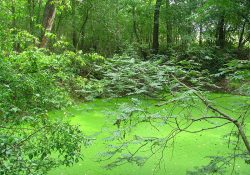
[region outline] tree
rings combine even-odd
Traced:
[[[72,3],[71,8],[72,6],[72,30],[73,28],[72,39],[73,45],[76,49],[77,47],[77,33],[76,18],[77,18],[76,15],[76,5],[77,5],[75,0],[72,0],[71,3]]]
[[[216,36],[216,45],[222,49],[224,48],[225,44],[226,35],[225,22],[225,17],[224,12],[220,15],[217,27]]]
[[[160,11],[162,0],[157,0],[155,6],[154,16],[153,29],[153,37],[152,52],[155,54],[157,54],[159,50],[159,31],[160,15]]]
[[[77,49],[83,49],[84,45],[84,37],[87,23],[90,17],[90,12],[93,7],[92,2],[88,2],[90,3],[86,3],[86,7],[84,6],[85,4],[82,5],[85,12],[86,13],[82,14],[80,24],[81,24],[80,26],[79,37],[77,41],[76,48]]]
[[[34,17],[35,9],[35,1],[33,0],[27,0],[28,4],[29,18],[29,30],[30,34],[32,34],[33,36],[34,32],[34,21],[35,15]]]
[[[166,0],[166,12],[167,10],[166,14],[167,12],[166,17],[166,21],[168,22],[166,22],[167,38],[167,47],[170,48],[172,44],[172,29],[173,31],[172,27],[173,23],[172,25],[172,13],[170,4],[170,0]]]
[[[45,48],[47,46],[48,40],[47,34],[51,31],[53,26],[56,14],[56,5],[54,0],[47,0],[44,12],[43,23],[43,27],[44,29],[42,31],[40,47],[43,48]]]

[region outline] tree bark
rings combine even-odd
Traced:
[[[76,0],[72,0],[72,6],[71,4],[72,8],[72,31],[73,29],[72,34],[72,42],[75,49],[77,48],[77,41],[78,43],[77,38],[77,34],[76,19]]]
[[[217,38],[216,42],[216,46],[217,46],[222,49],[225,47],[226,32],[225,27],[225,19],[224,12],[219,19],[218,25],[217,27],[216,38]]]
[[[38,8],[36,16],[37,16],[36,23],[39,24],[41,19],[41,10],[42,4],[42,0],[38,0]]]
[[[58,35],[58,34],[60,30],[61,24],[63,20],[63,16],[64,14],[62,11],[58,18],[57,24],[54,25],[55,30],[54,28],[54,30],[57,35]]]
[[[42,32],[41,41],[40,47],[42,48],[46,48],[48,41],[48,37],[47,39],[46,33],[51,31],[53,26],[54,21],[56,13],[56,7],[53,0],[48,0],[45,7],[44,13],[43,24],[43,28],[44,28]]]
[[[12,28],[16,28],[16,11],[15,4],[15,0],[12,0],[11,2],[11,6],[12,20]]]
[[[203,43],[202,39],[203,41],[203,35],[202,37],[203,33],[203,27],[201,23],[199,26],[199,44],[201,47]]]
[[[77,42],[76,49],[77,50],[78,50],[80,46],[81,49],[83,49],[84,41],[84,34],[87,23],[89,19],[89,13],[93,6],[92,5],[91,3],[90,7],[87,7],[86,14],[87,15],[83,15],[83,22],[80,29],[79,37]]]
[[[135,12],[135,6],[133,6],[132,9],[133,25],[133,32],[136,39],[137,43],[141,43],[140,40],[137,30],[137,23],[136,19],[135,15],[136,17]]]
[[[140,54],[141,57],[146,60],[147,56],[147,52],[142,48],[142,42],[143,42],[139,35],[138,30],[137,26],[138,28],[136,17],[136,10],[134,5],[132,8],[133,28],[133,39],[134,41],[134,36],[137,43],[138,43],[138,47]]]
[[[244,41],[243,43],[244,37],[243,39],[245,31],[246,21],[244,21],[241,32],[239,37],[238,50],[241,50],[244,45]]]
[[[172,22],[170,7],[170,0],[166,0],[166,8],[167,12],[166,16],[167,20],[166,18],[167,24],[166,22],[167,36],[167,46],[169,49],[172,45],[172,39],[173,41],[172,36],[172,29],[173,31],[172,27],[173,29]]]
[[[153,34],[153,39],[152,50],[153,54],[157,54],[159,50],[159,25],[160,9],[162,0],[157,0],[155,5],[154,18]]]
[[[27,0],[29,13],[29,31],[33,36],[34,32],[34,12],[35,4],[34,0]]]
[[[12,31],[13,37],[13,49],[18,52],[20,51],[20,43],[18,43],[17,39],[16,41],[17,30],[17,26],[16,22],[17,24],[16,17],[16,9],[15,4],[16,6],[16,1],[14,0],[11,1],[11,7],[12,19],[12,23],[13,33]]]

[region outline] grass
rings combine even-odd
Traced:
[[[80,104],[62,111],[52,111],[49,116],[58,118],[63,117],[69,118],[71,123],[75,125],[79,125],[85,134],[90,135],[96,139],[90,147],[83,149],[84,159],[71,167],[66,167],[62,166],[49,172],[49,175],[150,175],[155,173],[157,175],[184,175],[189,170],[195,169],[195,167],[204,165],[209,162],[208,156],[226,155],[228,153],[232,151],[232,148],[228,148],[226,140],[222,139],[222,136],[230,132],[232,128],[232,125],[228,125],[224,127],[195,134],[183,133],[177,136],[174,147],[169,147],[164,153],[164,164],[159,170],[155,171],[155,167],[159,160],[161,154],[156,154],[147,161],[144,166],[140,167],[134,164],[125,164],[110,170],[105,169],[104,166],[110,161],[104,162],[97,162],[99,153],[105,151],[107,142],[102,138],[108,137],[108,132],[117,129],[113,126],[113,122],[117,114],[119,114],[119,105],[132,101],[130,97],[125,98],[109,99],[98,99],[94,101]],[[224,94],[210,94],[208,98],[215,99],[217,104],[230,109],[237,107],[237,102],[244,100],[250,100],[247,97],[235,96]],[[160,132],[143,124],[136,128],[132,135],[136,133],[142,135],[165,135],[168,130],[167,128],[162,128]],[[246,175],[250,174],[250,165],[248,165],[242,161],[238,160],[235,165],[235,170],[241,175]],[[150,106],[150,111],[159,111],[159,108],[153,105],[157,102],[153,100],[143,99],[143,105]],[[247,123],[248,135],[249,137],[250,121],[250,117],[248,114]],[[196,124],[193,129],[204,127],[205,123]],[[229,166],[226,174],[231,174],[233,166]],[[148,153],[141,153],[146,155]]]

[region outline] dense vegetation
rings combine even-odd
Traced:
[[[84,128],[71,123],[71,117],[51,117],[48,113],[55,110],[61,110],[80,102],[90,101],[99,98],[105,99],[132,96],[131,103],[121,105],[110,124],[116,126],[114,133],[109,135],[109,140],[114,144],[106,150],[96,150],[104,153],[102,157],[115,158],[112,163],[107,163],[106,168],[112,168],[127,163],[135,163],[141,167],[152,154],[163,153],[159,158],[159,168],[165,149],[174,146],[175,138],[183,133],[199,133],[220,128],[230,124],[233,129],[223,137],[228,139],[228,145],[233,151],[221,157],[212,155],[210,163],[186,173],[193,174],[223,174],[225,165],[231,167],[232,173],[236,173],[233,165],[236,159],[241,159],[249,166],[250,162],[249,125],[250,109],[250,20],[250,2],[246,0],[94,0],[0,0],[0,175],[30,175],[47,174],[51,169],[63,165],[70,166],[84,158],[85,148],[95,143],[94,138],[84,133]],[[212,92],[242,96],[232,103],[219,104],[208,94]],[[137,128],[146,123],[161,133],[153,136],[141,133],[132,137]],[[141,98],[156,101],[153,107],[141,105]],[[151,152],[140,157],[140,153],[151,147]],[[198,128],[193,126],[200,122],[208,122]],[[166,109],[167,113],[160,113]]]

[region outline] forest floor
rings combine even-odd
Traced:
[[[210,130],[195,134],[183,133],[177,136],[174,146],[167,148],[165,153],[163,163],[160,170],[155,170],[156,164],[159,162],[160,154],[156,154],[147,161],[144,166],[140,167],[134,164],[127,164],[108,170],[103,167],[112,160],[104,162],[98,162],[99,153],[105,151],[107,142],[104,138],[108,136],[108,132],[116,130],[118,128],[112,124],[119,113],[119,107],[121,104],[131,102],[131,97],[124,97],[126,98],[104,99],[97,99],[91,102],[81,103],[73,107],[63,110],[50,112],[50,116],[54,118],[68,117],[71,123],[80,126],[84,133],[93,137],[96,139],[91,145],[83,150],[84,155],[83,160],[71,167],[67,167],[61,166],[49,172],[49,175],[150,175],[154,174],[159,175],[184,175],[189,170],[193,170],[198,167],[205,165],[209,162],[208,156],[223,156],[232,151],[233,148],[228,148],[227,139],[223,139],[223,136],[227,134],[232,130],[233,126],[229,125],[216,129]],[[230,108],[230,105],[234,105],[238,101],[249,97],[239,96],[235,96],[224,94],[211,94],[210,97],[214,99],[219,105]],[[141,125],[134,131],[143,135],[155,135],[160,136],[166,134],[167,129],[162,129],[160,132],[153,128]],[[236,161],[234,169],[241,175],[247,175],[250,171],[249,165],[248,165],[242,161]],[[159,111],[159,107],[155,107],[156,101],[147,99],[141,99],[145,106],[150,106],[151,110]],[[250,135],[250,115],[248,115],[247,122],[247,134]],[[200,123],[193,127],[198,128],[204,127],[205,123]],[[228,167],[228,174],[231,174],[234,165]],[[162,107],[161,111],[165,111]],[[148,153],[142,153],[146,155]]]

